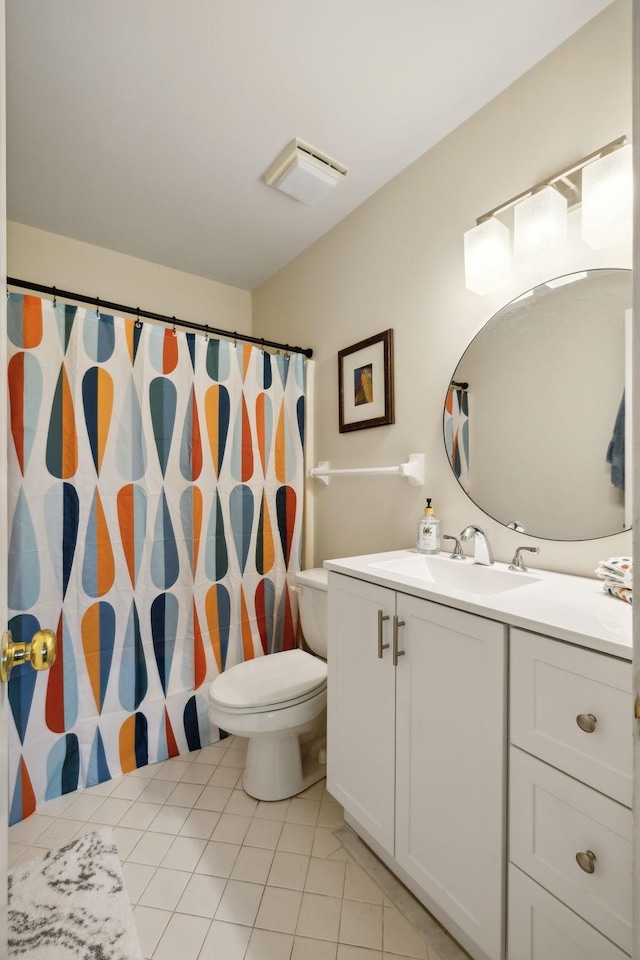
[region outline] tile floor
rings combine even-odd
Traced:
[[[9,829],[9,862],[13,865],[57,847],[91,830],[112,827],[145,958],[159,960],[325,960],[440,960],[439,956],[344,849],[333,833],[343,823],[342,808],[327,792],[323,780],[298,797],[271,803],[253,801],[238,786],[244,763],[244,742],[231,737],[217,744],[45,803],[33,816]]]

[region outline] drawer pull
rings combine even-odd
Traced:
[[[595,866],[596,856],[592,851],[588,850],[586,851],[581,851],[576,854],[576,860],[581,869],[585,872],[591,874],[595,872]]]
[[[592,733],[596,730],[597,718],[592,714],[578,714],[575,721],[581,730],[587,733]]]
[[[383,622],[390,620],[389,615],[384,615],[384,614],[382,609],[378,609],[378,658],[383,659],[383,650],[389,647],[388,643],[383,643]]]

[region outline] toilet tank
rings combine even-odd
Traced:
[[[295,579],[298,595],[298,603],[301,629],[306,643],[312,652],[326,660],[327,656],[327,606],[328,572],[323,568],[313,568],[296,573]]]

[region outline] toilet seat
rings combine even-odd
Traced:
[[[299,649],[258,657],[241,663],[230,668],[215,679],[210,688],[210,697],[212,702],[226,711],[259,713],[285,709],[305,701],[326,690],[327,676],[327,667],[325,662]]]

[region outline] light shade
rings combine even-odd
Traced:
[[[567,224],[567,199],[551,186],[547,186],[519,202],[514,209],[514,258],[519,264],[528,269],[542,269],[551,267],[555,256],[563,250],[566,242]]]
[[[582,238],[592,249],[600,249],[609,245],[631,239],[633,231],[633,181],[632,148],[629,144],[592,162],[585,166],[582,173]]]
[[[481,295],[489,293],[503,286],[508,282],[511,262],[509,229],[494,217],[484,221],[464,234],[465,282],[467,289]]]
[[[335,186],[344,179],[347,173],[347,168],[295,138],[281,153],[264,175],[267,184],[308,205],[315,205],[329,195]]]

